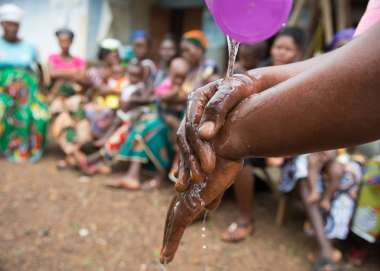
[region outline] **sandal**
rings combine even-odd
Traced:
[[[222,241],[229,242],[239,242],[244,240],[249,237],[249,236],[254,234],[254,228],[252,223],[245,225],[239,224],[235,222],[231,224],[230,225],[226,231],[222,233],[221,238]]]
[[[123,189],[127,190],[136,191],[141,189],[141,185],[139,181],[138,180],[130,179],[126,179],[120,178],[122,179],[113,180],[106,183],[106,186],[117,189]]]

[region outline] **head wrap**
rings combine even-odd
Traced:
[[[7,21],[9,22],[20,23],[22,19],[24,12],[21,8],[16,5],[12,4],[5,4],[1,6],[0,7],[0,21],[2,22]]]
[[[202,31],[198,30],[187,31],[183,36],[183,40],[187,41],[204,50],[206,50],[208,45],[208,41],[205,35]]]
[[[132,39],[132,41],[134,41],[138,39],[148,39],[148,35],[147,32],[141,29],[139,29],[134,31],[133,32],[131,37]]]
[[[328,47],[329,50],[337,49],[336,48],[340,41],[348,41],[352,39],[354,35],[355,31],[355,29],[353,28],[348,28],[339,31],[336,33],[332,41]]]
[[[103,49],[107,50],[112,51],[120,50],[122,46],[121,42],[119,40],[110,38],[106,38],[108,39],[104,39],[100,44],[100,48]]]

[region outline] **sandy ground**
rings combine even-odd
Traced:
[[[76,172],[70,171],[58,172],[55,167],[58,158],[49,153],[39,164],[13,164],[0,159],[0,271],[72,271],[76,270],[107,271],[127,270],[140,271],[166,270],[171,271],[206,271],[248,270],[267,271],[271,270],[296,271],[306,271],[311,269],[305,255],[314,249],[312,239],[304,236],[301,230],[303,218],[300,210],[290,211],[284,226],[278,227],[274,225],[275,201],[269,192],[258,193],[256,204],[256,232],[254,236],[239,244],[225,244],[219,240],[220,233],[237,214],[232,198],[225,200],[220,208],[212,213],[207,223],[206,251],[202,249],[204,242],[201,237],[201,223],[195,224],[187,230],[174,262],[165,268],[161,268],[157,262],[162,236],[166,208],[173,192],[170,187],[154,192],[130,192],[110,190],[103,186],[109,176],[101,176],[92,178],[82,177]],[[379,270],[379,262],[373,260],[360,270],[367,271]],[[356,270],[351,267],[344,270]]]

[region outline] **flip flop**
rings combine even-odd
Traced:
[[[222,233],[221,238],[222,241],[229,242],[239,242],[244,240],[250,236],[254,235],[254,229],[253,224],[245,225],[239,225],[239,224],[235,222],[231,224],[230,225],[226,231]]]

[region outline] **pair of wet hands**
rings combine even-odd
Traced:
[[[218,145],[228,144],[228,136],[219,136],[225,132],[222,128],[229,113],[242,101],[257,91],[257,86],[252,78],[245,75],[235,75],[230,78],[213,82],[193,92],[189,98],[186,115],[177,133],[177,139],[180,152],[180,160],[177,174],[178,180],[174,186],[177,192],[169,207],[166,219],[163,243],[160,258],[161,263],[168,263],[172,261],[186,227],[194,221],[205,209],[212,210],[218,206],[226,189],[233,184],[235,177],[241,169],[243,164],[241,159],[233,160],[221,156],[213,150],[218,149]]]

